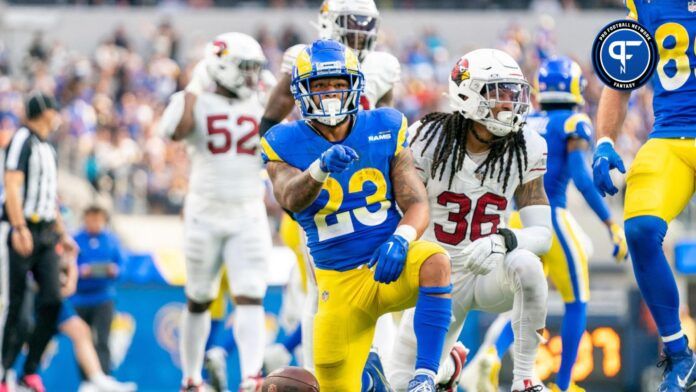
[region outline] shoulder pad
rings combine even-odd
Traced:
[[[303,44],[297,44],[287,49],[284,54],[283,57],[280,70],[285,73],[292,75],[292,71],[295,64],[296,59],[300,52],[305,49],[307,45]]]
[[[526,146],[529,164],[538,160],[542,157],[547,155],[547,144],[545,139],[535,131],[525,129],[522,131],[526,142]]]

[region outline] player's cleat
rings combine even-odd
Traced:
[[[567,390],[562,390],[555,384],[550,384],[548,389],[552,392],[586,392],[585,389],[579,386],[573,382],[572,381]]]
[[[263,378],[261,375],[246,377],[240,384],[238,391],[241,392],[261,392],[263,384]]]
[[[436,389],[433,377],[423,374],[418,374],[409,382],[408,387],[408,392],[436,392]]]
[[[544,392],[548,391],[541,381],[537,379],[523,379],[513,383],[511,388],[511,392]]]
[[[696,357],[691,349],[687,349],[679,353],[668,355],[665,352],[662,359],[658,362],[658,367],[664,367],[663,379],[658,389],[658,392],[680,392],[685,391],[696,385]]]
[[[264,354],[264,358],[263,367],[265,374],[269,374],[275,370],[289,365],[292,359],[292,354],[287,351],[286,347],[283,344],[277,343],[267,347]]]
[[[460,342],[456,342],[450,353],[450,357],[452,358],[454,365],[454,371],[451,378],[448,382],[443,384],[439,384],[437,388],[439,392],[456,392],[457,390],[458,381],[460,377],[465,364],[466,364],[467,357],[469,350]]]
[[[130,382],[120,382],[114,378],[110,376],[101,375],[103,376],[93,378],[90,383],[93,384],[97,391],[102,392],[133,392],[137,390],[137,384]]]
[[[38,374],[29,374],[22,377],[20,381],[20,385],[26,389],[32,392],[45,392],[46,390],[41,378]]]
[[[210,386],[217,392],[224,392],[228,390],[226,353],[224,349],[220,347],[213,347],[205,353],[204,366],[208,374]]]
[[[371,378],[371,388],[368,389],[372,392],[392,392],[387,381],[380,358],[377,352],[371,350],[365,365],[364,370]]]
[[[186,384],[181,386],[180,392],[204,392],[203,383],[195,384],[190,378],[186,383]]]

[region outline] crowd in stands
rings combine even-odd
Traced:
[[[11,68],[0,43],[0,147],[5,147],[21,120],[23,93],[36,89],[55,94],[63,108],[64,124],[55,137],[61,167],[87,180],[96,191],[113,196],[115,213],[179,213],[187,187],[188,163],[184,145],[164,141],[156,131],[158,120],[171,94],[186,85],[191,71],[202,54],[201,44],[182,52],[177,27],[165,21],[152,31],[144,45],[119,28],[102,41],[88,57],[72,51],[68,43],[54,42],[38,32],[20,67]],[[384,31],[381,48],[397,55],[402,64],[402,82],[396,89],[396,105],[412,122],[428,112],[448,109],[444,95],[451,68],[461,54],[448,51],[446,40],[434,28],[421,32],[419,39],[404,42]],[[489,44],[511,53],[523,67],[528,77],[532,79],[541,58],[556,54],[552,22],[548,21],[532,31],[513,24],[500,33],[498,40]],[[631,158],[645,139],[652,124],[651,89],[641,89],[634,95],[626,125],[627,131],[617,144],[624,156]],[[269,61],[268,68],[276,74],[286,47],[313,39],[290,27],[275,35],[262,27],[256,33]],[[594,118],[602,83],[593,75],[591,65],[581,62],[589,83],[585,96],[589,113]]]

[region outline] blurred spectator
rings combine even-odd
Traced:
[[[91,327],[95,335],[95,346],[101,366],[106,375],[111,371],[109,344],[110,329],[114,313],[114,301],[116,294],[115,284],[124,260],[123,250],[117,237],[106,229],[108,217],[106,210],[99,206],[95,205],[86,209],[84,213],[84,228],[75,235],[75,240],[80,247],[80,251],[77,261],[79,278],[75,294],[71,297],[71,301],[80,317]]]

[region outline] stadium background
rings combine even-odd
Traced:
[[[284,48],[316,38],[313,26],[319,1],[238,1],[234,0],[49,2],[40,1],[13,1],[0,5],[0,147],[4,148],[21,120],[22,94],[35,88],[57,95],[63,107],[64,125],[53,137],[61,164],[60,193],[72,228],[78,228],[82,208],[96,200],[111,206],[113,227],[131,253],[120,286],[112,344],[119,379],[137,381],[143,391],[175,390],[178,384],[177,321],[183,301],[180,209],[185,195],[188,165],[183,146],[163,141],[155,130],[168,96],[185,85],[206,41],[222,32],[236,30],[254,35],[261,43],[269,60],[268,68],[276,74]],[[568,54],[581,64],[590,83],[586,91],[587,109],[594,120],[601,84],[591,71],[589,53],[594,35],[604,24],[625,15],[619,0],[576,1],[394,0],[377,2],[382,14],[380,47],[396,55],[402,62],[402,82],[396,89],[396,106],[412,121],[445,105],[446,82],[455,59],[471,49],[494,46],[513,54],[531,79],[542,55]],[[654,327],[636,292],[629,266],[612,263],[605,230],[573,189],[569,206],[596,246],[591,263],[592,297],[589,307],[588,333],[582,344],[577,374],[590,391],[646,391],[658,373],[654,366],[658,347]],[[651,91],[647,88],[635,92],[618,149],[628,164],[652,126]],[[59,337],[47,354],[45,378],[49,391],[76,391],[77,373],[68,340]],[[267,299],[269,331],[281,333],[276,314],[293,259],[275,236],[272,286]],[[669,255],[676,246],[679,269],[686,273],[696,270],[688,262],[694,226],[691,207],[672,226],[667,245]],[[550,377],[559,365],[560,340],[556,337],[563,303],[552,293],[549,314],[550,340],[541,351],[540,375]],[[491,315],[472,317],[463,337],[469,347],[476,349]],[[621,216],[621,195],[609,200],[615,216]],[[276,228],[281,211],[271,204],[268,211]],[[682,275],[683,298],[690,300],[688,275]],[[230,356],[231,378],[235,381],[235,355]]]

